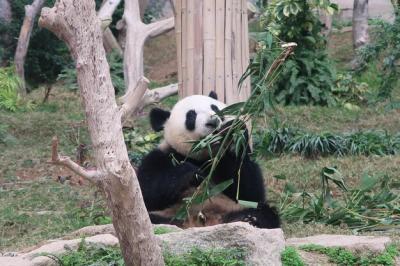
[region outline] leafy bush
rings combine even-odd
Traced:
[[[325,167],[321,172],[321,189],[320,193],[308,192],[306,191],[298,192],[294,185],[287,183],[285,187],[290,188],[285,190],[281,196],[280,201],[280,212],[282,219],[290,223],[319,223],[337,226],[346,226],[356,232],[360,231],[389,230],[400,226],[400,218],[399,214],[400,202],[400,197],[398,194],[399,184],[388,176],[371,176],[365,174],[361,176],[360,182],[357,187],[349,188],[345,183],[345,179],[337,169],[333,167]],[[335,184],[333,189],[331,184]]]
[[[335,86],[333,89],[333,92],[338,102],[341,102],[345,107],[350,108],[352,107],[357,109],[358,105],[365,104],[367,103],[367,98],[366,96],[369,92],[369,87],[367,83],[363,82],[357,82],[351,74],[338,74]]]
[[[6,68],[0,68],[0,109],[4,109],[10,111],[16,111],[18,107],[19,98],[18,91],[20,84],[20,82],[16,74],[15,75],[14,67],[10,67]]]
[[[399,10],[396,16],[393,24],[382,21],[377,22],[377,26],[376,35],[373,39],[374,41],[360,48],[357,52],[359,62],[359,69],[357,70],[359,74],[367,71],[370,67],[371,63],[378,61],[379,63],[378,71],[380,72],[378,77],[379,83],[379,87],[378,98],[382,99],[391,97],[392,90],[398,85],[398,77],[400,74],[400,67],[399,63],[400,57],[400,21]]]
[[[332,95],[332,89],[334,85],[336,75],[334,66],[328,58],[326,51],[326,43],[325,39],[321,33],[322,25],[314,11],[315,7],[332,13],[336,9],[336,5],[332,4],[327,0],[320,1],[312,0],[307,1],[301,0],[294,0],[276,1],[271,2],[263,16],[262,20],[266,27],[266,32],[258,36],[260,43],[258,52],[250,66],[251,71],[258,83],[275,58],[281,53],[280,46],[281,42],[294,42],[298,44],[294,51],[294,55],[288,59],[282,68],[281,73],[276,77],[275,84],[272,89],[275,100],[280,103],[289,104],[307,104],[332,105],[336,102]]]
[[[107,55],[107,60],[109,64],[110,68],[110,72],[113,85],[116,93],[123,92],[125,88],[123,73],[123,65],[122,58],[117,52],[113,52]],[[58,75],[57,80],[63,81],[66,87],[72,90],[77,90],[78,88],[77,80],[76,71],[74,64],[69,64],[63,68],[60,74]]]
[[[351,155],[379,155],[379,156],[400,154],[400,134],[392,135],[384,131],[362,131],[353,133],[337,134],[333,134],[328,132],[324,133],[316,133],[304,132],[298,129],[284,127],[282,128],[274,128],[269,130],[261,136],[256,136],[255,140],[258,142],[258,152],[263,155],[280,154],[286,152],[296,153],[307,158],[316,158],[322,156],[334,155],[338,156]]]

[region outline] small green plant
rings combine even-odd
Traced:
[[[260,137],[256,137],[258,152],[262,155],[280,154],[285,152],[298,154],[307,158],[317,158],[321,156],[336,155],[336,156],[355,155],[366,155],[364,156],[377,155],[381,156],[390,155],[397,155],[400,151],[400,134],[392,135],[384,131],[363,131],[351,133],[335,134],[327,132],[323,133],[315,133],[305,132],[301,130],[288,127],[278,127],[270,129]]]
[[[336,98],[337,102],[341,103],[347,108],[351,109],[351,107],[356,108],[360,105],[367,104],[367,97],[366,97],[369,92],[369,88],[367,83],[363,82],[357,82],[351,74],[337,74],[336,86],[332,90]]]
[[[285,266],[305,266],[305,264],[301,258],[297,251],[294,247],[286,247],[282,253],[281,256],[282,265]]]
[[[14,66],[4,68],[0,68],[0,109],[3,109],[14,112],[17,111],[19,102],[20,102],[20,98],[18,93],[19,85],[20,87],[20,82],[17,76],[14,71]]]
[[[203,250],[198,248],[194,248],[189,252],[179,256],[173,255],[167,252],[164,255],[165,262],[167,266],[185,266],[189,265],[214,266],[240,266],[245,265],[244,260],[245,256],[245,252],[242,250],[237,248],[227,249],[221,249]]]
[[[357,265],[381,265],[394,266],[396,257],[400,253],[395,245],[390,245],[380,254],[368,254],[364,255],[356,254],[343,248],[337,247],[324,247],[319,245],[311,244],[309,245],[305,245],[300,247],[300,249],[305,251],[323,254],[328,257],[330,262],[340,265],[356,266]]]
[[[151,151],[161,139],[161,135],[156,133],[150,133],[146,135],[142,135],[134,130],[124,131],[124,137],[126,145],[129,150],[128,154],[131,161],[133,163],[136,165],[139,164],[144,155],[145,155]]]
[[[376,230],[383,231],[398,227],[400,224],[399,210],[400,206],[400,198],[397,192],[398,184],[388,176],[378,176],[362,175],[358,186],[349,188],[345,183],[345,179],[339,171],[333,167],[324,167],[321,172],[321,192],[317,193],[304,191],[299,192],[293,184],[288,183],[284,186],[291,189],[285,189],[280,199],[280,211],[281,217],[289,223],[299,222],[306,223],[319,223],[337,226],[346,226],[356,232],[361,231],[372,231]]]

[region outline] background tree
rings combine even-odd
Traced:
[[[249,52],[247,6],[247,0],[205,0],[201,1],[175,0],[177,53],[178,63],[178,84],[180,97],[196,94],[208,94],[211,90],[215,90],[221,100],[229,104],[234,102],[246,100],[250,94],[250,79],[245,80],[240,91],[238,89],[239,80],[249,65]]]
[[[364,45],[369,42],[368,23],[368,0],[354,0],[352,25],[353,43],[353,47],[356,49]]]
[[[43,6],[44,4],[44,0],[34,0],[31,5],[25,5],[25,15],[18,40],[18,42],[14,58],[15,68],[16,66],[16,72],[20,79],[20,92],[23,96],[26,94],[25,79],[24,64],[25,66],[25,58],[28,50],[30,39],[36,16]]]
[[[160,247],[158,245],[152,232],[152,227],[144,204],[136,174],[130,163],[123,137],[121,119],[130,111],[126,108],[134,108],[135,106],[132,102],[128,105],[117,106],[104,49],[102,43],[102,35],[100,21],[96,15],[94,1],[66,0],[58,0],[52,9],[43,8],[40,20],[41,26],[51,30],[68,45],[76,65],[78,81],[85,109],[89,132],[92,144],[96,170],[86,170],[75,163],[69,158],[57,155],[57,140],[53,140],[53,147],[52,162],[68,167],[80,175],[97,184],[106,193],[108,205],[112,212],[113,222],[119,240],[126,265],[164,265]],[[146,86],[145,82],[140,82],[141,88],[135,90],[145,92]],[[133,99],[137,105],[141,97]]]

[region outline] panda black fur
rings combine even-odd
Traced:
[[[258,165],[250,159],[247,151],[243,160],[237,157],[234,152],[228,150],[223,156],[212,176],[213,183],[217,184],[233,178],[234,183],[221,194],[208,200],[200,206],[193,206],[187,221],[183,222],[172,219],[175,215],[184,198],[191,195],[194,190],[208,174],[208,170],[202,167],[209,158],[208,151],[202,151],[194,154],[190,153],[191,145],[190,141],[197,140],[208,135],[229,123],[220,119],[215,115],[216,111],[224,109],[225,104],[216,100],[216,93],[211,93],[209,97],[198,95],[186,97],[177,103],[170,112],[157,108],[153,109],[150,113],[150,119],[152,127],[156,132],[164,129],[164,139],[160,146],[144,157],[138,170],[138,177],[145,203],[153,223],[172,223],[182,227],[208,225],[238,221],[245,221],[262,228],[276,228],[280,226],[279,218],[275,210],[269,207],[265,199],[265,189],[262,174]],[[257,209],[243,207],[235,202],[238,183],[238,175],[240,169],[239,199],[259,203]],[[200,223],[195,222],[200,219]]]

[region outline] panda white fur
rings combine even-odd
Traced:
[[[179,221],[173,219],[182,202],[183,198],[190,196],[195,189],[208,174],[209,169],[204,169],[204,163],[210,159],[208,151],[202,151],[195,154],[191,153],[192,141],[196,141],[229,124],[230,118],[219,118],[215,113],[227,106],[216,99],[216,94],[212,92],[209,96],[195,95],[187,97],[177,102],[170,112],[157,108],[152,109],[150,113],[150,120],[152,127],[155,131],[164,130],[164,138],[160,146],[152,151],[144,157],[138,169],[138,177],[145,203],[153,223],[171,223],[182,227],[201,226],[238,221],[244,221],[261,228],[276,228],[280,226],[279,217],[274,208],[269,207],[266,201],[265,189],[262,174],[258,165],[251,160],[247,150],[243,159],[236,156],[234,152],[227,150],[219,162],[211,177],[214,185],[230,179],[234,181],[222,194],[211,198],[202,204],[192,207],[187,221]],[[245,208],[236,203],[237,186],[239,186],[239,200],[258,202],[258,208]],[[240,183],[238,176],[240,171]]]

